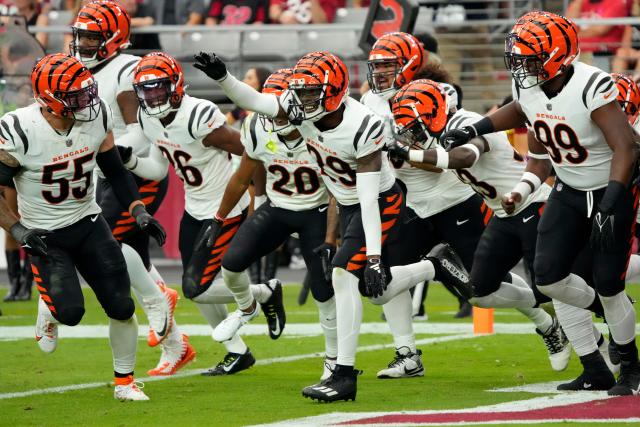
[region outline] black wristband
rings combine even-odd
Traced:
[[[10,227],[9,231],[11,235],[16,241],[20,242],[24,234],[28,229],[18,221]]]
[[[471,126],[476,130],[476,136],[480,136],[488,134],[493,133],[495,130],[494,126],[492,122],[488,117],[485,117]]]
[[[133,208],[131,214],[132,217],[135,218],[139,215],[146,212],[145,206],[142,204],[136,204]]]
[[[608,184],[605,191],[603,196],[599,204],[599,210],[604,213],[610,213],[618,202],[624,195],[627,189],[627,187],[619,181],[611,180]]]

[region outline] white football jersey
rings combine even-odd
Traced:
[[[185,190],[185,209],[190,215],[199,220],[211,219],[217,211],[226,187],[233,173],[231,155],[221,149],[203,146],[203,139],[214,130],[225,124],[226,119],[217,106],[211,102],[185,95],[173,121],[166,127],[156,118],[147,116],[140,108],[138,112],[138,120],[146,136],[161,150],[183,182]],[[246,193],[228,216],[231,217],[239,215],[248,206],[250,199]]]
[[[450,171],[446,170],[441,173],[431,172],[411,166],[408,162],[395,162],[391,161],[392,171],[397,178],[404,183],[407,189],[406,204],[421,218],[427,218],[458,204],[466,200],[473,195],[473,190],[463,183]],[[392,132],[390,126],[392,115],[388,101],[369,91],[360,99],[364,104],[385,120],[385,136],[387,145],[393,140]]]
[[[563,90],[550,100],[538,86],[527,89],[520,89],[513,85],[513,97],[518,101],[539,141],[545,146],[558,178],[566,184],[579,190],[590,191],[605,187],[608,183],[612,153],[601,130],[591,119],[590,114],[598,108],[611,102],[616,102],[618,90],[610,75],[602,70],[577,61],[573,66],[575,71]]]
[[[274,206],[284,209],[295,211],[309,210],[328,203],[328,194],[321,177],[321,170],[309,152],[303,138],[296,141],[289,141],[283,142],[276,133],[267,132],[261,124],[257,114],[253,114],[245,119],[241,131],[241,138],[247,154],[250,158],[262,162],[267,172],[266,192],[270,201]]]
[[[356,187],[356,181],[357,159],[361,158],[381,149],[384,142],[384,125],[382,119],[378,117],[369,109],[350,97],[346,98],[343,120],[337,127],[328,131],[322,132],[310,121],[304,121],[298,128],[306,143],[309,151],[320,168],[324,182],[331,193],[341,205],[347,206],[359,203]],[[379,192],[388,191],[393,185],[396,179],[391,172],[386,156],[383,156],[381,170]]]
[[[90,122],[76,122],[67,135],[60,135],[51,127],[41,113],[39,104],[35,103],[6,114],[0,120],[0,149],[8,151],[20,164],[22,168],[14,178],[18,196],[18,207],[22,223],[29,228],[40,228],[50,230],[56,230],[75,223],[88,215],[99,214],[101,210],[95,199],[93,172],[96,167],[96,156],[100,147],[113,125],[111,110],[105,102],[101,101],[98,117]]]
[[[516,184],[520,181],[526,167],[526,161],[510,144],[505,132],[490,133],[483,136],[489,146],[489,151],[483,153],[475,164],[467,169],[461,169],[453,171],[461,181],[467,184],[483,197],[488,205],[498,217],[508,217],[501,205],[502,195],[511,191]],[[481,114],[461,109],[449,118],[445,131],[447,131],[473,124],[482,118]],[[513,216],[523,210],[532,203],[546,200],[551,190],[548,185],[543,184],[533,193],[514,211]]]

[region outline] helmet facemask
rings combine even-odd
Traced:
[[[76,121],[83,122],[89,122],[94,120],[98,117],[99,111],[100,99],[98,93],[97,83],[95,81],[86,87],[72,91],[57,91],[50,95],[62,103],[65,107],[62,113],[63,117],[71,118]]]
[[[259,119],[264,130],[268,133],[275,133],[281,136],[287,136],[296,129],[287,119],[270,118],[263,115],[258,115]]]
[[[403,70],[397,58],[382,58],[367,61],[368,71],[367,78],[371,91],[386,100],[388,100],[394,96],[398,89],[395,83],[399,73]]]
[[[104,47],[107,41],[101,32],[85,30],[74,27],[72,27],[73,39],[70,45],[70,50],[71,54],[83,63],[89,69],[93,68],[98,65],[104,60],[106,55],[104,51]]]
[[[172,98],[175,98],[175,88],[170,78],[153,79],[134,84],[134,89],[140,105],[143,110],[148,116],[155,117],[160,119],[165,117],[178,108]]]
[[[436,143],[441,132],[436,134],[431,132],[429,128],[429,124],[431,121],[431,116],[427,114],[420,115],[414,104],[410,106],[415,116],[412,120],[405,124],[401,125],[396,123],[392,128],[395,139],[405,145],[422,150],[430,149]]]

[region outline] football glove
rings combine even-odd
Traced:
[[[465,144],[477,136],[477,130],[472,126],[466,126],[461,128],[450,130],[442,134],[440,138],[440,143],[445,150],[449,151],[454,148]]]
[[[126,165],[132,157],[133,153],[132,147],[128,146],[115,145],[119,153],[119,155],[122,161],[122,163]]]
[[[204,231],[201,235],[196,244],[195,249],[197,251],[205,249],[209,249],[213,247],[216,241],[222,232],[223,220],[218,218],[214,218],[211,224],[207,226]]]
[[[332,259],[336,252],[336,246],[332,244],[325,242],[314,249],[313,252],[320,257],[325,278],[326,282],[331,282],[332,276]]]
[[[206,74],[209,78],[216,80],[220,80],[224,78],[227,74],[227,69],[225,63],[214,53],[209,54],[201,51],[198,55],[194,55],[195,62],[193,64],[194,67],[200,70]]]
[[[398,142],[394,141],[386,147],[389,153],[390,159],[393,161],[409,161],[409,152],[410,148],[406,145]]]
[[[26,252],[32,255],[45,257],[47,254],[47,246],[44,240],[51,232],[47,230],[35,228],[36,229],[28,229],[19,222],[10,227],[10,233],[12,236],[21,246]]]
[[[369,258],[367,261],[364,272],[364,292],[366,297],[373,297],[373,298],[381,296],[388,286],[385,270],[381,262],[380,258]]]
[[[152,215],[148,213],[143,205],[138,204],[133,209],[131,214],[135,220],[138,227],[155,239],[159,246],[163,246],[166,240],[166,232],[162,226]]]

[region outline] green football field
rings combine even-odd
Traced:
[[[32,337],[26,338],[25,331],[32,335],[37,301],[1,304],[3,315],[0,319],[0,426],[42,425],[103,425],[124,426],[147,425],[195,425],[226,426],[262,424],[290,420],[287,425],[319,425],[349,413],[395,413],[406,411],[451,410],[481,407],[516,401],[531,401],[532,409],[547,396],[567,404],[592,401],[603,395],[591,392],[573,393],[568,396],[551,394],[552,387],[544,386],[537,393],[521,389],[499,392],[494,390],[572,379],[580,373],[580,366],[575,353],[568,369],[560,374],[551,370],[543,343],[523,317],[513,310],[497,310],[495,314],[496,327],[512,327],[514,332],[475,337],[467,332],[471,319],[453,320],[457,302],[438,285],[432,285],[427,302],[428,321],[415,323],[426,370],[425,377],[399,380],[377,380],[374,374],[392,359],[391,339],[380,319],[380,308],[364,302],[367,333],[361,336],[357,367],[365,372],[358,379],[358,393],[356,402],[320,404],[301,397],[301,388],[318,381],[322,366],[323,339],[312,331],[299,335],[292,334],[317,321],[316,309],[311,301],[302,307],[295,304],[299,286],[284,286],[289,323],[291,331],[274,342],[266,334],[246,336],[245,340],[258,360],[253,368],[230,377],[202,377],[199,372],[217,363],[224,355],[223,347],[204,334],[192,335],[191,340],[198,354],[197,361],[185,367],[178,376],[155,381],[145,378],[147,370],[154,367],[159,357],[159,350],[147,347],[145,338],[139,340],[136,377],[143,380],[150,402],[118,402],[113,399],[111,355],[107,338],[61,338],[56,352],[49,355],[41,352]],[[80,326],[107,325],[106,318],[90,291],[85,289],[87,312]],[[191,326],[205,324],[192,302],[182,298],[175,315],[180,324]],[[638,396],[637,413],[631,410],[629,420],[640,421],[640,400]],[[555,416],[543,425],[567,425]],[[640,299],[640,286],[631,286],[628,292]],[[433,425],[418,419],[404,425]],[[381,424],[398,425],[397,419],[388,418]],[[138,311],[139,324],[147,324],[144,314]],[[324,417],[296,420],[331,413],[336,418]],[[580,422],[572,425],[602,425],[600,421],[594,423]],[[607,425],[639,425],[630,423],[615,422]],[[520,425],[503,420],[500,425]]]

